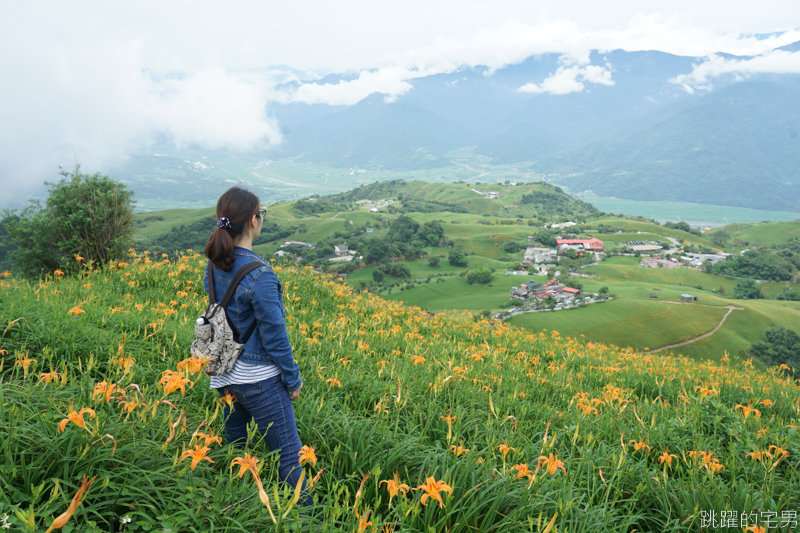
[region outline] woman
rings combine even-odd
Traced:
[[[260,234],[266,210],[261,210],[258,197],[243,188],[233,187],[220,196],[216,207],[217,225],[204,251],[212,266],[215,294],[218,304],[238,269],[254,260],[264,265],[252,271],[242,279],[226,311],[231,322],[241,337],[252,330],[232,371],[226,374],[211,377],[211,386],[223,396],[229,393],[236,399],[232,407],[225,406],[225,430],[227,443],[244,447],[247,436],[247,424],[253,419],[271,451],[280,450],[279,476],[290,485],[296,488],[301,472],[298,453],[303,445],[298,436],[292,402],[298,399],[303,385],[287,334],[282,286],[272,268],[252,250],[252,242]],[[306,505],[312,505],[311,497],[306,493]],[[203,283],[208,292],[208,273]]]

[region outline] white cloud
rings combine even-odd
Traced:
[[[90,172],[98,170],[105,172],[156,135],[166,135],[177,145],[195,144],[208,149],[251,150],[281,142],[278,124],[266,115],[270,86],[263,75],[229,72],[216,64],[164,77],[147,70],[142,60],[141,42],[109,43],[102,47],[55,46],[29,40],[17,44],[18,54],[2,54],[0,68],[6,80],[17,81],[0,85],[0,98],[5,103],[0,108],[0,160],[5,161],[0,177],[5,190],[23,194],[40,190],[42,179],[55,178],[58,166],[70,167],[77,162]]]
[[[546,93],[556,95],[563,95],[584,90],[585,82],[610,86],[615,82],[611,79],[612,73],[612,67],[608,62],[603,66],[590,64],[589,52],[584,53],[562,55],[559,61],[560,65],[557,70],[538,85],[532,82],[526,84],[518,88],[518,92],[537,93]]]
[[[311,104],[322,103],[333,105],[352,105],[375,92],[387,94],[387,101],[394,101],[399,96],[408,92],[413,86],[406,81],[419,75],[404,68],[392,67],[374,70],[367,70],[361,71],[358,78],[351,80],[343,80],[335,84],[329,84],[307,83],[302,85],[294,92],[282,98],[288,101]]]
[[[691,73],[677,76],[669,81],[681,85],[688,93],[693,93],[697,90],[711,90],[713,86],[713,79],[726,74],[734,75],[740,78],[760,73],[796,74],[800,72],[800,52],[791,52],[780,50],[774,50],[754,57],[745,59],[725,58],[719,55],[713,54],[707,57],[702,63],[695,65]]]

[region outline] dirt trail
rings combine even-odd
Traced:
[[[732,306],[734,305],[725,306],[728,310],[714,329],[709,332],[685,341],[669,345],[645,352],[646,353],[655,353],[664,350],[677,347],[684,346],[709,337],[719,330],[731,313],[735,310],[743,310],[743,308]],[[691,305],[703,305],[709,307],[720,307],[701,304],[690,304],[687,302],[662,302],[665,303]]]

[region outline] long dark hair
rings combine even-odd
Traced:
[[[225,217],[231,222],[229,230],[218,227],[214,230],[205,248],[205,256],[213,262],[214,267],[226,271],[230,271],[233,265],[233,254],[234,248],[233,237],[242,234],[246,223],[259,211],[260,201],[256,195],[249,191],[240,187],[231,187],[219,199],[216,206],[216,214],[218,219]]]

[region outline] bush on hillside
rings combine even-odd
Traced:
[[[14,210],[4,210],[2,224],[6,233],[1,244],[12,247],[8,257],[16,270],[29,277],[34,277],[46,272],[53,271],[74,257],[82,257],[88,264],[105,263],[113,259],[122,257],[130,246],[133,227],[133,192],[123,184],[98,173],[89,175],[80,173],[80,165],[71,172],[61,170],[62,179],[56,183],[47,183],[49,194],[44,207],[36,200],[20,211]]]
[[[784,327],[774,327],[768,329],[765,333],[765,340],[754,343],[750,348],[750,353],[768,366],[773,366],[785,364],[794,369],[796,373],[800,368],[800,336],[795,332]]]
[[[492,271],[487,268],[480,268],[476,270],[471,271],[467,274],[466,279],[469,284],[474,285],[485,284],[491,282],[492,278]]]
[[[448,261],[450,265],[458,267],[463,267],[467,266],[467,260],[465,254],[457,250],[450,250],[448,257]]]
[[[747,279],[738,281],[734,288],[733,299],[758,299],[761,295],[761,290],[754,280]]]

